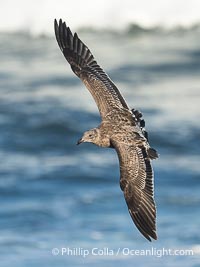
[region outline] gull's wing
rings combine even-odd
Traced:
[[[98,65],[90,51],[86,45],[81,41],[76,33],[73,35],[68,27],[60,19],[59,26],[55,19],[55,33],[58,44],[63,54],[70,65],[75,74],[82,80],[92,95],[98,107],[101,117],[103,118],[111,111],[115,108],[124,108],[129,109],[124,99],[117,88],[100,66]]]
[[[118,154],[120,166],[120,186],[124,194],[125,199],[128,207],[129,212],[135,224],[141,233],[151,242],[151,238],[157,239],[156,232],[156,209],[154,199],[153,171],[151,165],[149,152],[151,153],[151,148],[148,152],[144,146],[140,146],[127,144],[125,142],[115,141],[112,140],[112,144],[116,150]]]

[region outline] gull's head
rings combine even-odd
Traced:
[[[100,133],[99,134],[99,130],[98,128],[94,128],[90,130],[85,132],[82,137],[82,138],[78,140],[77,145],[78,145],[84,142],[88,142],[96,144],[98,144]]]

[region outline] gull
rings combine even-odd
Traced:
[[[72,34],[70,29],[60,18],[59,24],[55,18],[54,24],[56,40],[65,58],[70,65],[72,70],[82,81],[93,97],[99,110],[100,115],[102,120],[99,126],[85,132],[77,144],[85,142],[89,142],[101,147],[114,148],[118,154],[120,169],[120,187],[124,195],[130,215],[136,226],[145,238],[151,241],[151,238],[157,240],[156,229],[156,207],[154,199],[154,177],[151,160],[158,158],[157,151],[149,146],[148,135],[145,129],[145,122],[142,118],[142,114],[137,110],[129,108],[125,100],[118,89],[109,77],[98,64],[88,47],[81,41],[76,33]]]

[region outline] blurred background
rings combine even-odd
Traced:
[[[200,4],[198,0],[183,1],[179,0],[124,1],[54,1],[48,0],[22,1],[0,0],[0,179],[0,251],[1,263],[3,267],[44,266],[92,266],[134,266],[175,266],[200,266],[200,234],[199,230],[200,184],[200,122]],[[78,31],[80,37],[89,47],[100,64],[114,81],[125,97],[130,107],[141,110],[144,116],[152,147],[156,148],[160,155],[160,159],[153,162],[155,173],[155,197],[157,205],[157,219],[158,241],[151,243],[143,238],[131,221],[119,184],[119,169],[117,156],[114,150],[102,149],[90,144],[86,144],[76,147],[76,142],[81,136],[83,132],[99,124],[100,120],[97,108],[91,96],[71,70],[60,51],[54,37],[53,22],[55,17],[64,19],[73,31]],[[81,256],[53,256],[51,250],[55,247],[59,249],[63,247],[90,249],[96,247],[116,250],[120,248],[139,249],[193,249],[194,256],[125,256],[121,254],[117,256],[89,256],[85,258]]]

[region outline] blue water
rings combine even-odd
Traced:
[[[68,66],[58,48],[54,38],[44,37],[33,37],[27,34],[0,34],[0,130],[0,249],[1,266],[7,267],[66,266],[144,266],[188,266],[195,267],[200,266],[200,208],[200,122],[200,31],[192,32],[163,34],[149,33],[127,35],[110,33],[83,32],[79,35],[91,49],[98,60],[120,89],[130,106],[141,110],[145,118],[151,145],[159,151],[160,159],[153,162],[155,174],[155,197],[157,205],[157,218],[158,240],[151,243],[144,239],[131,221],[119,184],[119,169],[117,156],[114,150],[99,148],[91,144],[75,145],[83,132],[99,124],[100,118],[95,104],[89,93]],[[123,248],[134,249],[193,249],[194,256],[135,256],[123,254]],[[61,248],[81,248],[91,252],[89,256],[61,254]],[[92,248],[107,248],[116,252],[120,248],[120,255],[91,255]],[[60,254],[56,256],[51,255],[53,247],[59,249]]]

